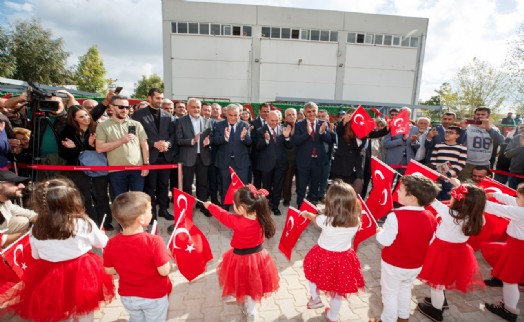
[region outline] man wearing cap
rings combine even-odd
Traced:
[[[22,197],[22,191],[25,187],[23,183],[28,181],[29,177],[21,177],[10,171],[0,171],[0,245],[3,247],[7,246],[18,239],[20,237],[28,230],[30,222],[35,222],[37,215],[34,211],[26,209],[12,203],[11,199]]]

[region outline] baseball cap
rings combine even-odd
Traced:
[[[25,177],[19,176],[16,174],[10,171],[0,171],[0,182],[2,181],[15,183],[19,183],[29,181],[30,178],[29,177]]]
[[[340,111],[339,111],[337,115],[341,116],[339,115],[345,115],[346,113],[346,112],[342,110]]]

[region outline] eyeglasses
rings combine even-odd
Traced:
[[[130,109],[131,107],[132,106],[118,105],[114,105],[114,104],[112,105],[120,109]]]
[[[445,131],[445,133],[446,135],[457,134],[455,131]]]

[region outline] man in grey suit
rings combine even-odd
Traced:
[[[132,118],[141,123],[148,137],[147,141],[149,148],[149,164],[172,164],[177,151],[175,143],[175,128],[172,116],[166,111],[161,108],[163,100],[163,93],[161,89],[157,88],[151,88],[148,93],[148,107],[140,109],[133,113]],[[157,219],[156,206],[159,205],[159,210],[158,215],[168,220],[172,220],[175,218],[168,212],[169,206],[168,192],[169,186],[169,179],[170,169],[164,169],[160,170],[151,170],[145,179],[144,186],[144,192],[148,194],[151,198],[153,219]]]
[[[182,117],[177,120],[176,133],[176,140],[180,149],[179,158],[179,162],[183,164],[182,170],[183,176],[183,191],[192,195],[192,185],[194,177],[196,176],[196,197],[204,202],[207,198],[208,192],[208,168],[211,164],[210,136],[211,130],[209,120],[200,115],[201,111],[201,101],[191,97],[187,102],[188,115]],[[196,205],[206,216],[211,217],[210,213],[200,203]]]

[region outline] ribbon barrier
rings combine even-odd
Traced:
[[[171,169],[178,168],[178,164],[168,164],[154,165],[132,166],[76,166],[54,165],[38,165],[18,164],[19,168],[25,168],[37,170],[58,171],[111,171],[134,170],[152,170]]]

